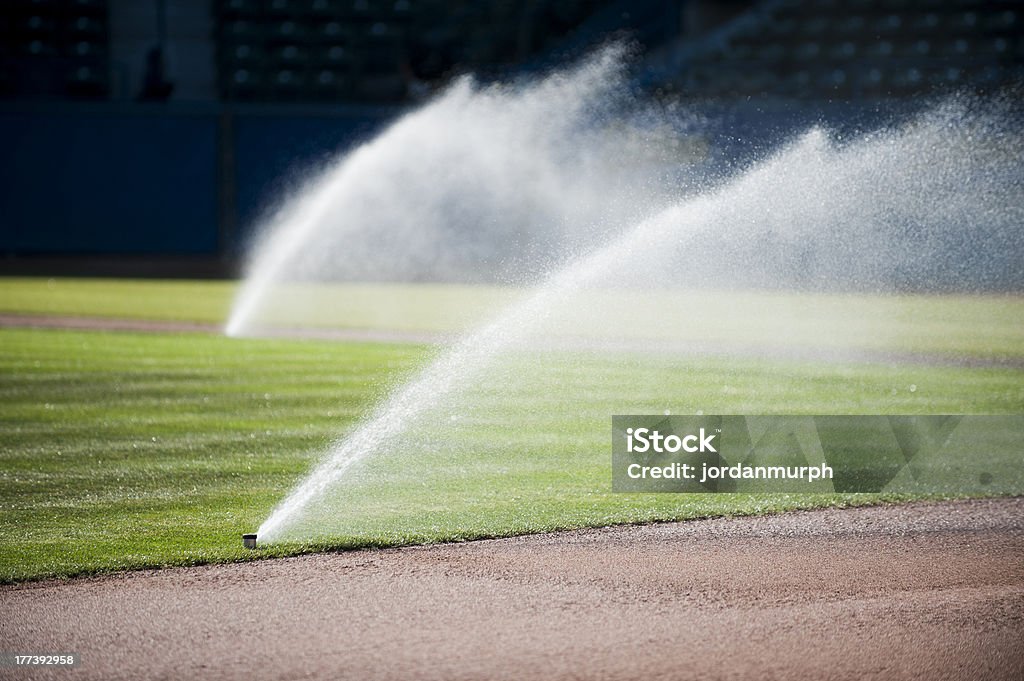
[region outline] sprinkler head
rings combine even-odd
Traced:
[[[250,549],[256,549],[257,534],[253,533],[249,534],[242,534],[243,543],[244,547]]]

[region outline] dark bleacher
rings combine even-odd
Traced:
[[[422,94],[457,71],[496,72],[528,57],[563,37],[598,8],[608,3],[604,0],[542,0],[532,3],[504,0],[485,2],[466,0],[215,0],[219,81],[222,97],[232,100],[271,101],[351,100],[373,102],[396,102]]]
[[[827,99],[872,99],[909,96],[964,89],[990,90],[1021,79],[1024,74],[1024,3],[1016,1],[944,0],[786,0],[761,3],[713,36],[678,48],[672,86],[686,96],[729,98],[767,95],[782,98]]]
[[[4,0],[0,14],[0,96],[10,97],[94,99],[106,97],[109,91],[109,37],[107,4],[105,0]]]

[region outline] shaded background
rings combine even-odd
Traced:
[[[703,163],[728,168],[814,121],[858,130],[953,91],[990,94],[1017,89],[1024,75],[1024,2],[963,0],[718,0],[449,0],[5,0],[0,9],[0,273],[131,274],[161,276],[233,276],[251,231],[271,205],[314,168],[363,139],[461,73],[476,73],[481,79],[514,78],[557,66],[612,38],[627,38],[638,47],[631,74],[637,93],[682,103],[689,116],[698,111],[709,122],[698,133]]]

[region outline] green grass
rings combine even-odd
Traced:
[[[212,281],[118,280],[112,279],[8,277],[0,279],[0,312],[26,314],[58,315],[207,322],[220,323],[227,317],[236,286],[234,282]]]
[[[416,331],[459,331],[514,297],[514,291],[504,288],[441,284],[346,284],[333,286],[291,286],[270,301],[270,318],[281,323],[350,328]],[[124,280],[68,278],[13,278],[0,278],[0,312],[13,313],[223,323],[227,318],[237,286],[236,282],[214,281],[138,280],[126,284]]]
[[[939,364],[826,363],[663,356],[635,358],[553,353],[499,363],[493,378],[447,405],[456,421],[433,420],[415,454],[396,450],[370,461],[323,511],[306,519],[321,535],[307,543],[291,543],[253,553],[242,549],[239,534],[254,530],[335,438],[350,429],[387,390],[430,360],[436,350],[420,345],[332,343],[291,340],[240,340],[197,334],[150,334],[0,329],[0,582],[133,568],[248,559],[328,548],[382,546],[513,534],[563,528],[877,502],[881,495],[623,495],[610,493],[608,416],[619,411],[693,413],[1020,413],[1024,407],[1024,371],[1013,367],[974,368]],[[0,308],[25,312],[128,316],[145,314],[202,320],[230,298],[228,285],[187,282],[92,282],[0,281]],[[913,304],[918,311],[932,304],[936,325],[958,328],[957,311],[974,324],[973,336],[960,329],[960,352],[1023,354],[1005,312],[989,312],[990,335],[982,332],[973,304],[944,298]],[[419,293],[449,299],[450,290],[438,286]],[[1013,307],[1018,299],[983,299],[985,303]],[[459,446],[442,445],[455,432]],[[378,288],[389,299],[396,289]],[[67,297],[46,297],[66,289]],[[155,312],[145,306],[164,301]]]
[[[1024,295],[888,296],[857,294],[794,294],[782,292],[674,291],[638,292],[596,292],[582,298],[551,332],[556,334],[600,336],[613,331],[616,335],[706,345],[738,345],[780,346],[842,352],[923,353],[944,357],[1018,361],[1024,359]],[[270,297],[261,319],[271,324],[417,332],[460,332],[487,318],[522,292],[506,287],[445,284],[308,284],[283,287]],[[87,279],[0,278],[0,313],[63,315],[224,323],[237,286],[234,282]],[[609,329],[608,319],[629,320]]]

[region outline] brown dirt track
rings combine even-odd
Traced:
[[[80,652],[84,662],[75,670],[0,668],[2,678],[149,679],[659,679],[1024,678],[1024,498],[790,513],[777,516],[613,528],[404,549],[354,552],[10,586],[0,589],[0,640],[7,651]]]

